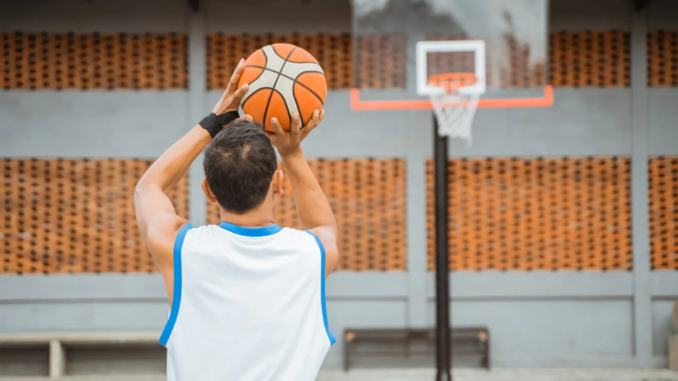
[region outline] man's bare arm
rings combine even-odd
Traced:
[[[154,254],[153,245],[157,240],[149,241],[149,234],[154,238],[167,238],[167,242],[173,242],[172,238],[182,226],[186,224],[185,220],[177,215],[168,195],[169,191],[173,189],[186,172],[191,164],[211,140],[209,133],[199,126],[195,127],[174,144],[157,159],[146,172],[135,188],[134,200],[136,217],[139,230],[142,237]],[[156,256],[156,262],[162,262]]]
[[[325,226],[337,229],[335,217],[328,201],[323,191],[309,166],[301,147],[289,154],[281,155],[281,157],[285,167],[285,171],[292,185],[295,200],[302,224],[305,229],[313,229],[320,226]]]
[[[172,269],[172,255],[175,238],[179,230],[188,222],[177,215],[168,196],[169,191],[175,187],[178,182],[185,174],[192,163],[202,151],[211,141],[210,133],[200,125],[196,126],[160,156],[146,172],[137,185],[134,193],[135,213],[140,233],[164,276],[167,269]],[[240,100],[247,90],[247,84],[237,90],[237,85],[243,70],[242,60],[233,74],[226,90],[213,110],[214,114],[221,115],[231,111],[238,111]]]
[[[323,120],[324,112],[316,111],[308,124],[301,129],[301,122],[298,114],[293,115],[291,128],[289,132],[283,130],[277,119],[273,118],[272,123],[276,133],[268,133],[273,145],[277,148],[285,167],[285,171],[291,183],[296,204],[304,229],[308,229],[318,236],[323,244],[326,254],[326,267],[325,271],[327,276],[335,268],[338,261],[338,251],[336,242],[337,226],[335,217],[327,198],[310,168],[299,143]]]

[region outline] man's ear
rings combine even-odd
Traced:
[[[216,198],[209,187],[206,178],[203,178],[201,185],[204,192],[208,201],[211,203],[215,203],[217,202]]]
[[[277,170],[274,174],[272,183],[275,196],[276,195],[283,195],[284,193],[283,185],[284,181],[284,175],[282,170]]]

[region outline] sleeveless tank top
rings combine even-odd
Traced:
[[[168,321],[159,341],[167,348],[167,372],[169,381],[265,381],[269,380],[292,381],[315,380],[322,363],[335,338],[328,328],[325,298],[325,250],[319,238],[310,232],[284,228],[274,225],[258,228],[247,228],[224,222],[220,224],[194,228],[189,224],[183,227],[178,234],[174,248],[174,281],[173,300]]]

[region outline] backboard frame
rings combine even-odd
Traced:
[[[353,14],[354,58],[354,84],[350,92],[350,108],[356,110],[433,110],[433,105],[428,98],[435,89],[434,82],[427,83],[426,77],[435,74],[472,73],[477,62],[468,60],[469,54],[440,59],[428,53],[428,65],[423,64],[420,52],[417,47],[421,42],[425,47],[427,42],[453,41],[453,49],[460,49],[466,41],[485,41],[485,68],[474,71],[486,74],[475,87],[459,85],[459,95],[468,95],[469,88],[479,90],[485,85],[485,91],[480,98],[477,108],[536,108],[551,107],[555,104],[553,87],[548,83],[548,0],[352,0]],[[393,47],[400,52],[404,48],[404,57],[395,57],[396,67],[386,65],[383,58],[393,54]],[[396,98],[379,96],[381,90],[397,90],[401,95]],[[383,82],[365,82],[366,72]],[[368,48],[360,44],[360,38],[366,38],[364,44],[373,44]],[[378,76],[383,71],[388,77],[384,79]],[[377,73],[381,65],[387,69]],[[396,38],[405,36],[405,41]],[[422,68],[430,73],[421,73]],[[363,66],[370,69],[361,70]]]
[[[420,41],[416,43],[416,85],[418,95],[423,96],[435,95],[443,91],[440,87],[430,85],[428,79],[430,77],[427,72],[427,53],[441,53],[472,52],[474,55],[474,70],[475,80],[474,84],[462,87],[458,89],[460,94],[474,94],[481,95],[485,93],[486,89],[486,79],[485,40],[449,40],[447,41]]]

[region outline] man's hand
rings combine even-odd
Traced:
[[[300,146],[300,144],[308,135],[322,120],[324,116],[324,110],[321,111],[315,110],[311,119],[302,129],[301,127],[301,120],[298,113],[293,114],[290,131],[285,131],[280,124],[277,118],[272,118],[271,120],[275,133],[265,131],[271,141],[272,145],[276,147],[281,156],[285,156],[295,152]]]
[[[237,67],[233,73],[228,85],[220,100],[214,107],[212,112],[217,115],[220,115],[232,111],[238,111],[240,104],[242,98],[248,90],[248,84],[245,84],[239,88],[237,87],[244,69],[244,59],[241,59]]]

